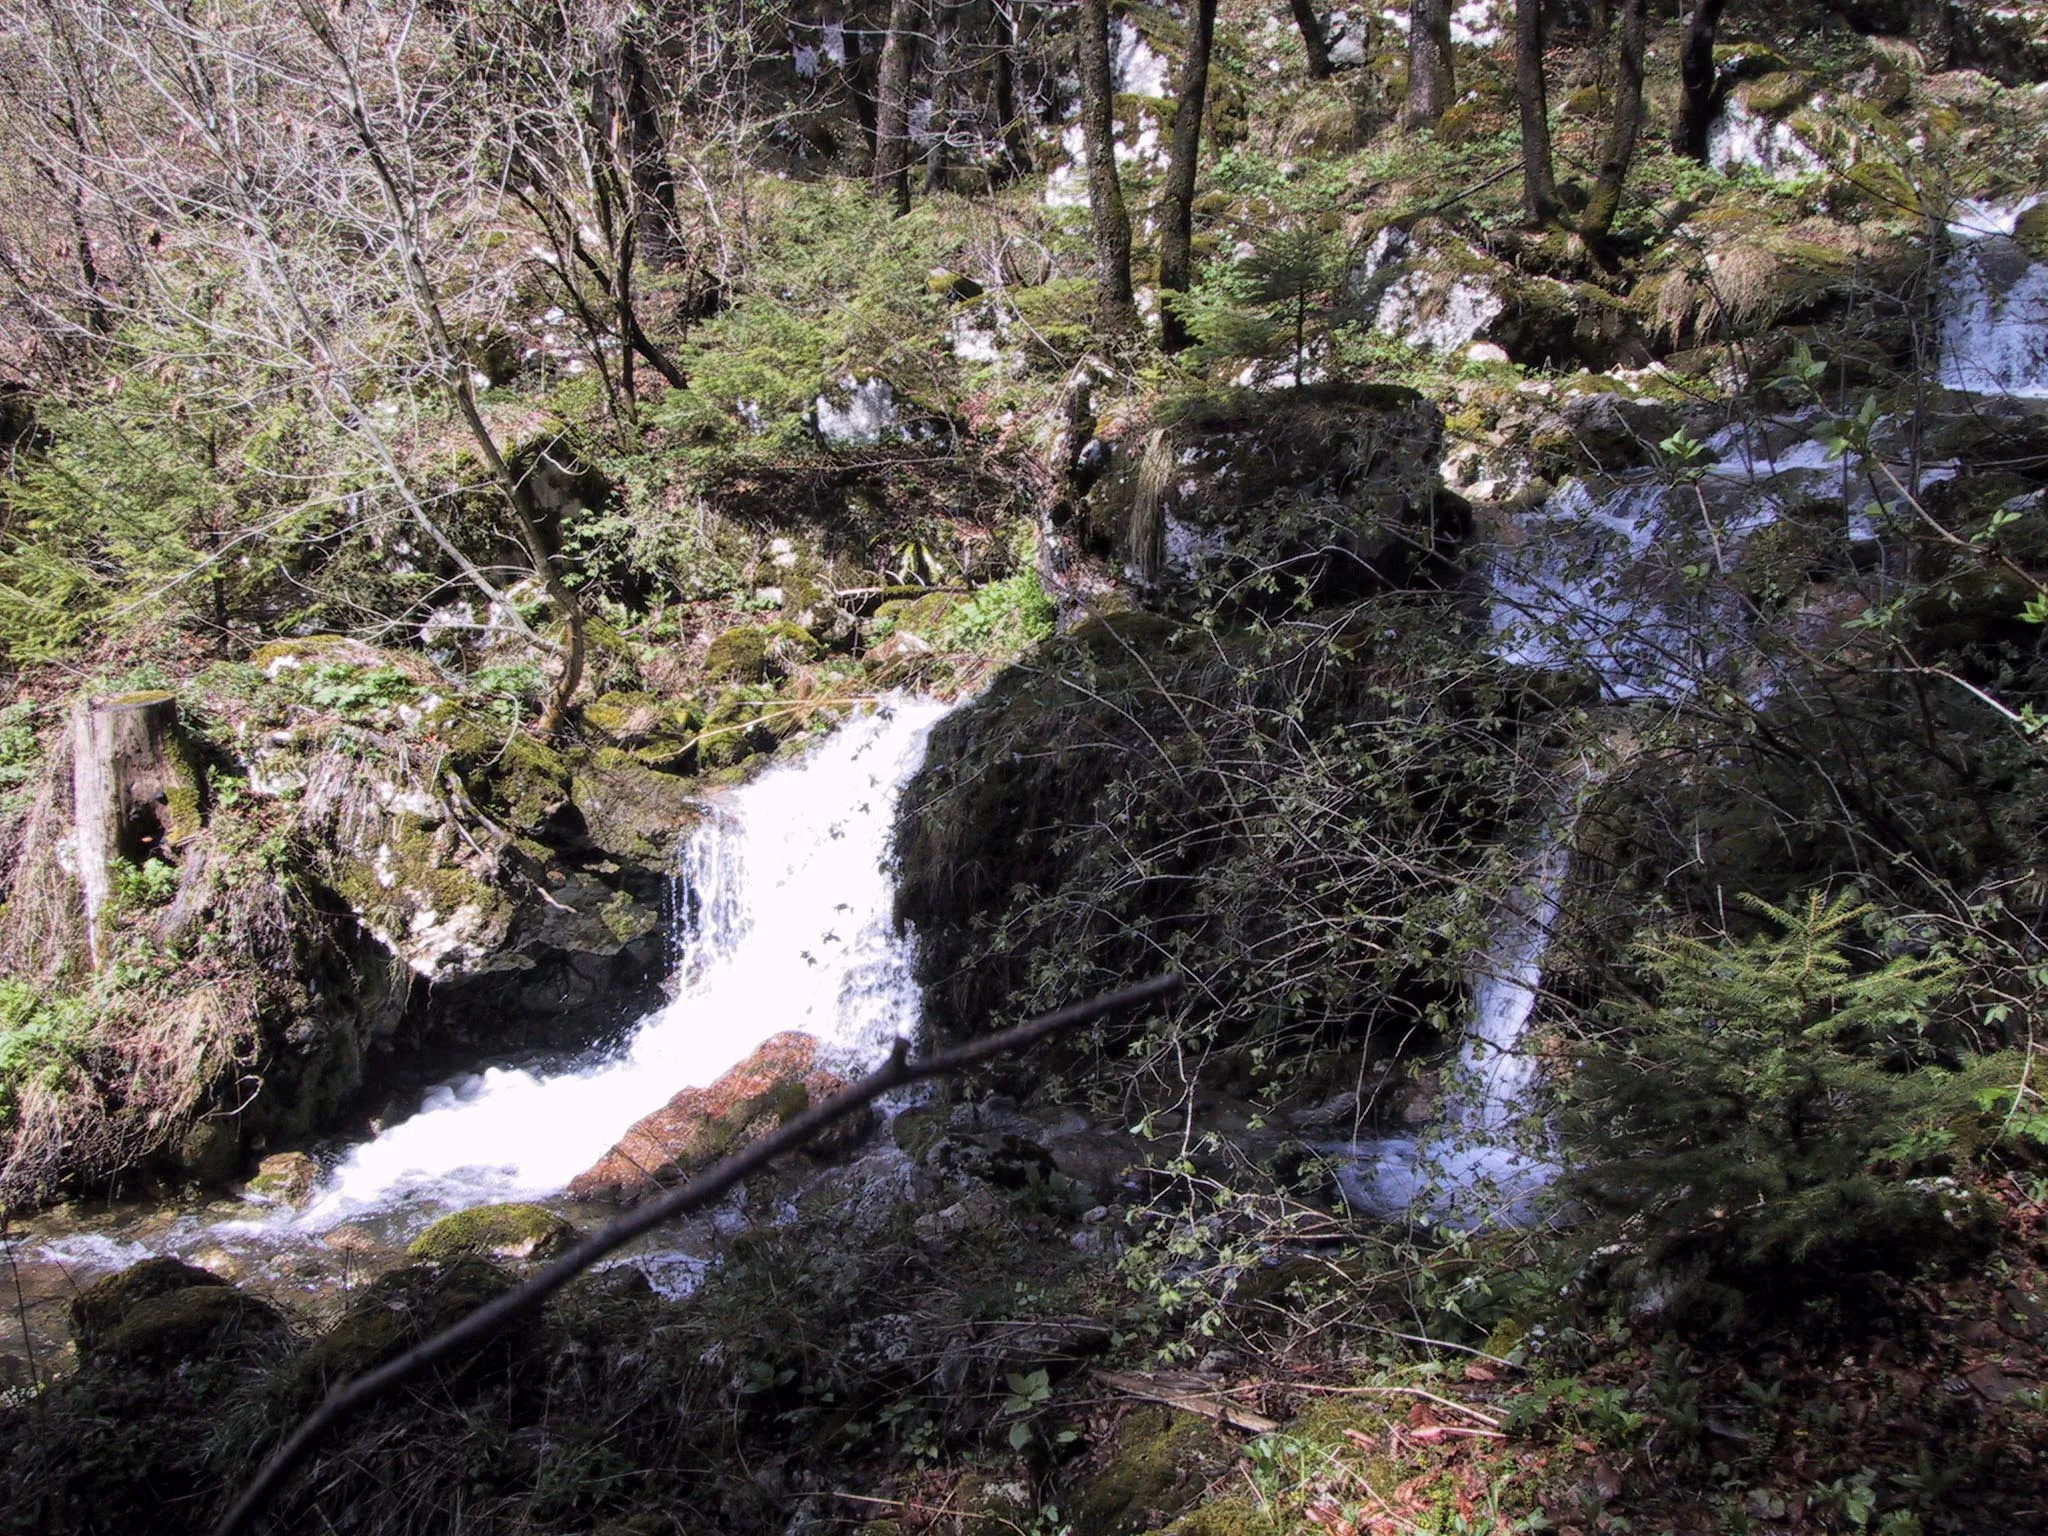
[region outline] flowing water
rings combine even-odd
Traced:
[[[2019,220],[2041,200],[2035,196],[2010,205],[1965,202],[1948,225],[1954,248],[1943,269],[1940,315],[1940,381],[1947,389],[2048,399],[2048,263],[2036,262],[2014,238]]]
[[[308,1204],[298,1213],[231,1201],[179,1213],[141,1205],[58,1214],[33,1222],[11,1251],[28,1302],[51,1312],[93,1276],[149,1256],[171,1253],[275,1292],[322,1296],[369,1262],[389,1261],[424,1225],[453,1210],[515,1198],[551,1203],[636,1120],[686,1086],[707,1084],[776,1032],[801,1029],[820,1039],[825,1063],[853,1073],[879,1063],[896,1037],[914,1032],[920,1015],[910,941],[895,929],[887,851],[899,793],[922,761],[929,731],[947,707],[932,700],[898,698],[842,725],[802,759],[778,765],[719,799],[688,843],[678,876],[677,991],[609,1055],[487,1067],[432,1087],[415,1112],[335,1158]],[[702,1264],[692,1252],[656,1250],[637,1256],[657,1284],[685,1288]]]

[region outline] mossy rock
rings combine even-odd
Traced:
[[[1782,55],[1766,46],[1752,42],[1718,44],[1714,49],[1714,59],[1717,73],[1732,80],[1744,81],[1790,70],[1790,64]]]
[[[1233,1460],[1235,1448],[1223,1445],[1210,1418],[1150,1405],[1128,1414],[1118,1426],[1108,1462],[1069,1496],[1076,1536],[1125,1536],[1158,1528],[1194,1506],[1211,1480]]]
[[[793,623],[785,621],[767,625],[735,627],[717,636],[708,648],[704,664],[706,676],[716,681],[765,682],[787,675],[794,666],[814,661],[823,654],[824,647],[813,634]]]
[[[128,1308],[118,1323],[96,1339],[88,1354],[95,1360],[131,1364],[168,1363],[209,1358],[280,1337],[286,1330],[281,1315],[266,1301],[219,1283],[182,1288],[136,1302]]]
[[[897,1114],[890,1122],[889,1131],[895,1145],[914,1160],[921,1161],[946,1130],[946,1119],[939,1112],[926,1108],[913,1108]]]
[[[179,1174],[202,1184],[221,1185],[234,1178],[240,1165],[241,1147],[238,1121],[230,1117],[207,1116],[192,1123],[178,1141],[175,1159]]]
[[[927,278],[926,290],[931,296],[958,301],[967,301],[981,296],[984,290],[982,285],[973,278],[941,268],[934,268]]]
[[[442,1218],[426,1229],[407,1249],[407,1257],[423,1262],[448,1263],[468,1254],[501,1261],[520,1262],[551,1258],[567,1248],[579,1235],[570,1222],[540,1206],[526,1203],[508,1203],[477,1207]]]
[[[1286,1528],[1272,1510],[1249,1498],[1233,1496],[1207,1502],[1190,1511],[1167,1528],[1167,1536],[1280,1536]]]
[[[587,702],[581,710],[585,726],[630,749],[686,740],[700,724],[695,711],[686,704],[677,704],[645,691],[613,691]]]
[[[122,1322],[130,1310],[140,1303],[188,1288],[226,1286],[224,1279],[207,1270],[169,1256],[148,1259],[98,1281],[72,1299],[69,1308],[71,1332],[82,1353],[88,1351]]]
[[[337,1380],[358,1375],[389,1359],[511,1288],[513,1281],[502,1269],[475,1255],[463,1255],[446,1264],[414,1264],[386,1273],[359,1294],[341,1317],[300,1356],[295,1372],[300,1390],[317,1395]],[[493,1363],[494,1351],[478,1350],[467,1357],[470,1366]]]
[[[929,639],[942,625],[945,619],[967,599],[963,594],[940,591],[926,591],[915,597],[884,602],[875,612],[875,633],[879,635],[901,632],[917,633]]]
[[[2048,262],[2048,200],[2029,209],[2017,219],[2013,240],[2036,262]]]
[[[699,819],[691,781],[646,765],[629,755],[600,753],[594,761],[578,770],[572,782],[572,796],[591,842],[617,857],[659,860],[670,855]],[[695,759],[695,736],[688,750]]]
[[[257,1172],[246,1184],[247,1192],[267,1200],[291,1206],[301,1205],[311,1194],[320,1176],[319,1164],[305,1152],[294,1151],[268,1156],[258,1166]]]
[[[1790,71],[1779,71],[1746,81],[1737,87],[1731,98],[1735,105],[1755,116],[1767,119],[1781,118],[1808,104],[1814,93],[1813,83],[1804,75]]]

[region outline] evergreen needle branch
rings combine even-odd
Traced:
[[[339,1422],[431,1366],[478,1345],[538,1307],[580,1273],[634,1239],[675,1218],[712,1204],[744,1179],[806,1143],[820,1131],[891,1090],[910,1083],[945,1076],[1030,1045],[1057,1032],[1165,998],[1180,989],[1181,977],[1170,973],[1030,1019],[1014,1027],[914,1062],[909,1059],[909,1042],[898,1037],[888,1062],[839,1094],[815,1106],[692,1181],[646,1203],[578,1244],[520,1285],[472,1311],[447,1328],[373,1371],[339,1384],[270,1457],[214,1529],[214,1536],[232,1536],[245,1530],[296,1467]]]

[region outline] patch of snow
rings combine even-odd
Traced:
[[[1170,66],[1168,60],[1154,48],[1135,24],[1128,20],[1118,22],[1111,63],[1114,88],[1120,93],[1162,100],[1170,95]]]
[[[1823,159],[1786,122],[1766,119],[1731,101],[1725,111],[1710,125],[1708,140],[1709,164],[1725,173],[1744,166],[1760,169],[1775,180],[1788,180],[1823,170]]]
[[[1494,0],[1463,0],[1453,11],[1451,22],[1451,35],[1455,43],[1484,48],[1492,47],[1501,40],[1503,33]]]
[[[829,394],[820,394],[815,401],[814,412],[817,431],[826,442],[838,444],[873,445],[903,429],[895,391],[887,381],[875,376],[858,383],[849,375],[840,381],[845,403],[836,402]]]

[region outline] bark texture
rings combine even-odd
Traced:
[[[1313,0],[1290,0],[1291,9],[1301,34],[1307,57],[1307,73],[1311,79],[1327,79],[1333,71],[1323,22],[1316,12]]]
[[[1557,205],[1547,103],[1547,86],[1545,73],[1543,0],[1516,0],[1516,80],[1523,163],[1523,198],[1525,219],[1532,228],[1544,227],[1554,218]]]
[[[1079,44],[1083,134],[1088,166],[1089,198],[1098,277],[1097,326],[1105,331],[1120,332],[1135,328],[1137,318],[1130,271],[1131,229],[1115,161],[1112,81],[1107,38],[1107,0],[1081,0]]]
[[[1192,213],[1208,72],[1213,37],[1217,0],[1194,0],[1192,24],[1179,84],[1175,123],[1164,193],[1165,209],[1160,248],[1159,285],[1163,294],[1188,292],[1191,282],[1192,252]],[[1185,349],[1190,340],[1183,321],[1170,302],[1161,302],[1161,348],[1170,355]]]
[[[1697,0],[1684,16],[1680,60],[1680,107],[1673,133],[1673,151],[1703,163],[1708,159],[1708,134],[1715,105],[1717,83],[1714,50],[1718,22],[1725,7],[1725,0]]]
[[[1455,84],[1450,28],[1452,0],[1412,0],[1408,52],[1409,74],[1404,123],[1410,129],[1434,127],[1454,98]]]
[[[1613,119],[1603,156],[1599,177],[1584,218],[1583,234],[1591,242],[1605,241],[1615,221],[1640,136],[1643,113],[1643,74],[1648,8],[1647,0],[1624,0],[1620,13]]]
[[[918,16],[918,0],[891,0],[887,35],[879,62],[876,93],[876,143],[872,181],[877,194],[889,199],[900,216],[910,209],[909,150],[910,79],[917,40],[915,33]]]

